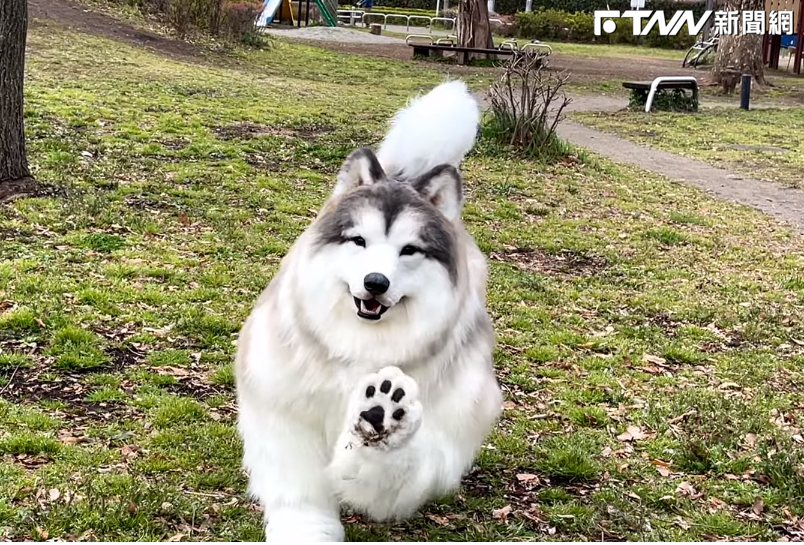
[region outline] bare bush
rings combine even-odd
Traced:
[[[238,1],[236,2],[226,2],[223,6],[222,28],[224,37],[232,41],[238,41],[246,43],[251,43],[257,38],[255,27],[256,20],[263,8],[262,3],[253,1]]]
[[[180,39],[185,39],[189,31],[194,25],[196,19],[195,15],[196,11],[196,4],[194,0],[170,0],[167,4],[166,17],[168,22],[177,34]]]
[[[502,76],[493,84],[490,94],[490,117],[484,125],[484,131],[486,135],[523,152],[529,156],[542,159],[555,159],[566,155],[570,148],[555,134],[558,123],[563,120],[563,111],[571,101],[562,89],[569,79],[569,75],[564,73],[559,74],[551,73],[545,69],[543,56],[531,53],[516,55],[506,62]]]

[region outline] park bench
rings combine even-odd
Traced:
[[[528,43],[520,48],[516,40],[509,40],[494,48],[475,48],[459,46],[450,38],[439,38],[434,42],[432,36],[426,35],[408,35],[406,39],[406,44],[413,48],[413,57],[440,57],[445,51],[457,53],[459,64],[464,65],[468,64],[470,54],[474,53],[481,54],[510,56],[510,55],[535,53],[537,55],[546,57],[553,51],[549,45],[537,42]]]
[[[627,81],[622,83],[623,87],[641,94],[645,99],[645,113],[650,111],[656,92],[661,89],[688,89],[692,91],[693,95],[693,99],[697,108],[698,100],[698,84],[696,78],[689,76],[680,76],[676,77],[670,76],[656,77],[653,81]]]

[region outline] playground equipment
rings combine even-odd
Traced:
[[[699,64],[705,64],[710,57],[716,53],[719,41],[719,36],[714,33],[707,39],[704,39],[703,36],[699,36],[696,42],[687,52],[682,63],[682,67],[690,66],[696,69]]]
[[[298,0],[298,9],[296,17],[293,16],[293,12],[291,0],[265,0],[263,10],[258,18],[256,23],[258,27],[263,27],[273,22],[276,13],[284,3],[285,7],[282,11],[286,11],[289,15],[293,25],[301,26],[302,12],[302,4],[305,0]],[[331,27],[337,26],[338,22],[337,9],[337,0],[313,0],[314,4],[318,7],[325,24]],[[310,4],[310,0],[306,0],[305,10],[306,18],[305,24],[309,24]]]
[[[258,27],[262,27],[266,26],[272,22],[274,17],[282,2],[282,0],[265,0],[263,10],[258,18],[257,23],[256,23]]]
[[[427,28],[432,34],[433,23],[437,21],[443,21],[445,25],[449,24],[448,30],[455,29],[456,19],[443,17],[433,17],[418,15],[411,15],[392,13],[366,12],[358,9],[342,9],[337,11],[337,19],[350,25],[354,25],[357,20],[362,24],[368,24],[373,18],[378,20],[382,18],[383,29],[387,30],[388,20],[394,20],[403,21],[407,31],[409,31],[411,21],[420,20],[427,22]]]
[[[804,39],[804,0],[765,0],[765,13],[785,11],[793,13],[794,26],[793,33],[795,44],[791,53],[795,57],[793,69],[795,74],[801,74]],[[766,33],[763,39],[763,59],[766,65],[774,69],[779,69],[779,60],[783,39],[791,37],[778,34],[772,34]],[[791,60],[788,59],[788,67]]]

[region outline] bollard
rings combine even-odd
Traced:
[[[745,110],[749,109],[750,96],[750,92],[752,76],[749,74],[743,74],[741,80],[740,108]]]

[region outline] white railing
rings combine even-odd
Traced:
[[[433,29],[433,23],[437,21],[442,21],[447,26],[446,30],[452,30],[455,28],[456,18],[438,17],[433,17],[417,15],[410,15],[394,13],[387,13],[367,12],[360,10],[345,10],[338,10],[337,13],[338,20],[353,26],[358,19],[361,23],[366,24],[373,18],[378,19],[382,19],[383,28],[387,30],[388,19],[395,19],[404,20],[406,31],[410,31],[411,21],[420,20],[427,22],[426,26],[431,34]]]

